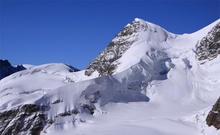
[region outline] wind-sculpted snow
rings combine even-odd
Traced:
[[[168,32],[162,28],[158,26],[140,19],[135,19],[132,23],[127,25],[111,42],[109,46],[84,70],[75,72],[75,68],[62,64],[48,64],[37,66],[27,66],[27,70],[22,71],[11,75],[1,80],[0,81],[0,134],[12,133],[17,134],[70,135],[74,134],[95,135],[119,135],[123,134],[130,135],[146,135],[146,133],[154,135],[220,135],[219,131],[213,127],[206,124],[205,120],[213,105],[220,95],[220,56],[203,64],[198,60],[197,45],[207,35],[216,35],[216,29],[212,32],[212,28],[217,28],[219,20],[199,31],[191,34],[176,35]],[[211,41],[218,43],[218,37]]]
[[[69,111],[73,109],[78,110],[78,112],[83,112],[83,105],[86,104],[91,105],[89,106],[95,107],[95,103],[97,108],[98,107],[103,106],[110,102],[121,102],[144,101],[149,101],[149,98],[145,95],[141,93],[141,83],[143,79],[145,79],[141,72],[139,74],[135,70],[131,69],[131,76],[130,74],[128,78],[123,77],[122,79],[117,78],[117,76],[105,76],[94,79],[76,83],[61,87],[46,94],[43,97],[36,101],[37,104],[45,104],[43,105],[54,104],[50,106],[53,111],[59,111],[54,114],[58,114],[64,111]],[[57,104],[53,102],[59,101],[61,101]],[[58,104],[62,104],[66,106],[62,106]],[[53,109],[56,105],[57,109]],[[138,74],[138,76],[134,75]]]

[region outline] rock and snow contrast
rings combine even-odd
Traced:
[[[171,33],[160,27],[152,23],[140,19],[136,19],[124,27],[120,33],[110,42],[106,49],[99,54],[88,66],[85,70],[80,71],[68,65],[55,63],[36,66],[27,66],[25,70],[13,74],[0,80],[0,135],[18,134],[23,135],[29,134],[36,135],[58,135],[62,134],[69,135],[122,135],[120,134],[132,135],[220,135],[220,131],[211,125],[219,122],[219,110],[213,110],[213,106],[220,95],[220,57],[217,55],[220,54],[220,19],[195,33],[179,35]],[[215,120],[211,114],[218,115]],[[212,118],[207,118],[208,114]]]

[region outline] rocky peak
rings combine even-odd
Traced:
[[[100,77],[101,75],[112,74],[116,67],[118,63],[115,61],[120,58],[125,51],[137,40],[138,32],[144,30],[146,26],[143,24],[137,19],[136,19],[122,29],[120,33],[116,35],[112,41],[109,44],[106,49],[99,54],[89,65],[86,69],[85,74],[85,75],[90,76],[93,72],[97,71],[99,73]]]
[[[132,23],[126,25],[121,31],[121,32],[117,34],[115,38],[112,40],[116,39],[121,40],[119,39],[124,38],[140,31],[145,30],[146,30],[147,26],[146,22],[143,20],[137,18],[135,19],[131,22]]]
[[[204,62],[212,60],[215,58],[220,54],[220,22],[216,24],[208,33],[206,37],[203,37],[198,46],[197,45],[197,50],[198,60],[202,62],[202,63],[206,63]]]
[[[5,77],[10,75],[16,72],[26,69],[26,68],[21,65],[19,65],[15,67],[14,67],[10,64],[8,60],[1,60],[0,58],[0,80]]]
[[[89,76],[96,71],[98,72],[99,76],[110,74],[113,74],[119,63],[117,60],[122,57],[123,54],[130,48],[133,43],[139,40],[139,36],[141,32],[148,31],[156,33],[156,29],[148,27],[150,26],[148,25],[154,25],[141,19],[136,18],[136,19],[129,24],[126,25],[114,38],[109,44],[106,49],[99,54],[89,65],[86,69],[85,71],[85,75]]]

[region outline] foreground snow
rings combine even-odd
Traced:
[[[114,134],[118,135],[122,134],[133,135],[137,134],[140,135],[152,134],[153,135],[199,135],[219,135],[219,131],[217,131],[213,128],[210,132],[210,127],[207,127],[204,121],[206,115],[210,108],[206,107],[210,105],[205,104],[198,106],[199,105],[187,105],[171,104],[161,105],[156,103],[136,102],[132,102],[128,103],[110,103],[94,114],[94,116],[89,116],[82,114],[81,122],[76,121],[73,127],[72,122],[68,122],[64,124],[62,128],[55,125],[46,130],[45,134],[57,134],[76,135],[80,134],[87,135],[110,135]]]

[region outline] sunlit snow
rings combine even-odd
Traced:
[[[50,109],[44,112],[48,115],[48,118],[54,120],[54,124],[44,128],[41,134],[46,135],[58,135],[62,134],[67,135],[133,135],[220,135],[220,131],[206,125],[205,119],[212,106],[220,95],[220,57],[201,65],[197,58],[195,51],[196,44],[204,37],[213,26],[219,22],[218,20],[200,31],[190,34],[176,35],[167,31],[156,25],[140,19],[135,19],[149,28],[140,32],[137,40],[123,55],[118,61],[119,64],[113,75],[99,77],[96,73],[89,77],[84,74],[84,70],[76,72],[70,67],[64,64],[57,64],[57,63],[35,66],[27,65],[28,69],[23,71],[18,72],[0,80],[0,111],[8,110],[27,103],[33,103],[41,105],[45,105],[50,104]],[[56,117],[61,113],[70,111],[77,108],[80,112],[80,114],[63,117]],[[80,109],[83,104],[90,104],[95,110],[93,115]],[[52,105],[57,100],[62,101]]]

